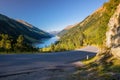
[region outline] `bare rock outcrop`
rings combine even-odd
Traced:
[[[109,29],[106,34],[106,43],[107,47],[111,48],[111,53],[115,56],[120,57],[120,4],[119,4],[115,12],[111,18],[110,19],[109,24],[108,22]]]

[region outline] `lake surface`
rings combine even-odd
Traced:
[[[52,44],[54,44],[57,40],[58,42],[59,37],[57,36],[47,39],[42,40],[42,43],[39,43],[35,44],[35,47],[39,48],[43,48],[51,45]]]

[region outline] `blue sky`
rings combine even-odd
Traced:
[[[0,13],[8,16],[15,19],[20,19],[26,21],[39,28],[46,31],[52,31],[61,30],[67,26],[73,24],[77,23],[81,21],[86,17],[92,13],[98,8],[105,2],[109,0],[0,0]]]

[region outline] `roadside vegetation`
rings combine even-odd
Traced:
[[[78,68],[78,71],[73,74],[70,78],[70,80],[120,80],[120,64],[119,59],[115,58],[110,52],[109,49],[106,49],[105,51],[101,53],[101,52],[96,55],[96,57],[94,57],[88,60],[84,60],[83,62],[84,66]]]
[[[31,45],[26,43],[24,40],[24,36],[23,35],[19,35],[17,39],[16,37],[16,39],[6,34],[0,34],[0,53],[12,53],[25,52],[33,52],[37,51],[37,49],[32,47]]]

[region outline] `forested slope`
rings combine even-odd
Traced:
[[[59,41],[59,42],[54,45],[53,44],[51,49],[48,50],[53,51],[59,51],[70,50],[81,47],[81,46],[86,45],[95,45],[100,47],[105,43],[106,33],[106,32],[108,28],[108,23],[110,18],[113,14],[115,11],[117,6],[120,2],[120,0],[109,0],[109,1],[103,4],[103,6],[98,9],[92,14],[85,18],[83,21],[76,25],[72,28],[65,34],[63,35]]]

